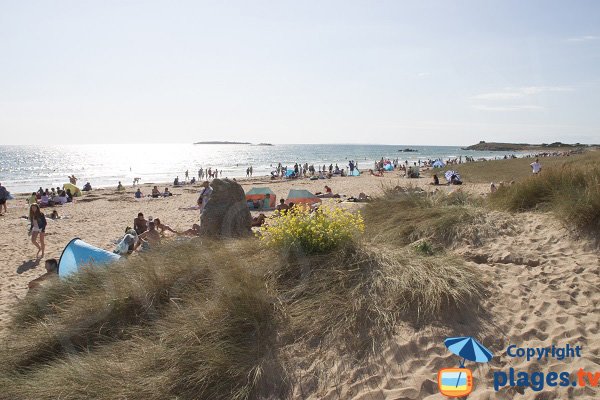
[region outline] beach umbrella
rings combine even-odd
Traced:
[[[491,360],[493,356],[491,352],[474,338],[472,337],[453,337],[445,339],[444,343],[451,352],[463,358],[462,362],[460,364],[460,368],[464,367],[465,360],[483,363]],[[459,373],[457,380],[457,386],[460,379],[461,373]]]
[[[451,180],[452,175],[455,175],[457,179],[461,180],[460,179],[460,175],[457,171],[451,170],[445,172],[445,177],[448,182],[452,181]]]
[[[384,165],[384,170],[387,171],[392,171],[394,167],[393,166],[393,165],[389,163]]]
[[[444,343],[451,352],[463,358],[461,365],[462,369],[465,360],[468,360],[481,363],[490,361],[493,356],[491,352],[474,338],[472,337],[453,337],[445,339]]]
[[[77,197],[81,195],[81,193],[80,189],[76,186],[70,183],[67,183],[63,184],[63,189],[66,191],[68,189],[70,190],[72,195],[75,197]]]
[[[117,261],[121,256],[91,245],[78,238],[74,238],[66,246],[61,255],[58,264],[58,272],[60,277],[63,278],[79,270],[79,268],[85,265],[105,265]]]
[[[434,161],[432,165],[435,168],[442,168],[446,165],[442,161],[438,159],[439,160]]]

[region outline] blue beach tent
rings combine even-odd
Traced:
[[[70,241],[62,252],[58,265],[58,272],[60,277],[63,278],[78,271],[82,266],[89,265],[104,265],[109,264],[118,260],[120,256],[111,252],[98,248],[87,243],[78,238],[75,238]]]

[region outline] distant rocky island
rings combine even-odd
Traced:
[[[244,142],[226,141],[202,141],[200,142],[196,142],[193,144],[252,144],[249,142]]]
[[[227,141],[201,141],[199,142],[195,142],[192,144],[197,145],[202,145],[206,144],[215,145],[224,145],[222,144],[229,145],[235,145],[239,144],[248,145],[252,145],[252,143],[248,142]],[[273,144],[267,143],[260,143],[256,145],[259,146],[273,146]]]
[[[586,147],[587,145],[578,143],[572,144],[567,144],[559,142],[555,142],[548,144],[544,144],[511,143],[489,142],[481,141],[477,144],[462,148],[464,150],[491,151],[523,151],[558,150],[569,150]]]

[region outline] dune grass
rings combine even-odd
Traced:
[[[590,152],[585,159],[568,161],[553,167],[544,168],[539,175],[528,177],[509,186],[502,187],[489,198],[490,205],[495,208],[513,211],[523,211],[535,209],[551,212],[568,224],[584,231],[588,231],[598,235],[600,231],[600,151]]]
[[[519,159],[494,160],[456,165],[451,165],[441,169],[428,171],[427,174],[431,176],[433,173],[437,173],[439,177],[443,177],[443,173],[448,170],[458,170],[463,181],[469,183],[487,183],[485,184],[504,182],[518,181],[527,178],[531,176],[531,169],[530,164],[535,160],[531,158],[517,158]],[[578,163],[599,162],[598,151],[587,151],[582,154],[558,157],[547,157],[539,158],[544,170],[551,167],[560,166],[566,163]],[[503,156],[504,152],[498,155]]]
[[[366,360],[385,344],[400,324],[421,325],[434,322],[439,326],[448,323],[449,315],[466,313],[470,319],[477,319],[477,304],[485,294],[485,282],[475,268],[444,252],[425,254],[405,245],[405,232],[392,236],[364,236],[324,254],[307,254],[296,248],[276,249],[261,245],[257,238],[229,241],[193,240],[166,244],[157,251],[133,257],[107,268],[88,269],[65,281],[59,281],[26,298],[14,311],[14,323],[2,345],[0,353],[0,397],[15,399],[76,399],[92,397],[102,399],[233,399],[288,398],[293,389],[295,371],[324,354],[321,350],[354,360]],[[434,228],[419,224],[416,218],[412,222],[419,232],[414,238],[426,237],[444,244],[454,240],[463,221],[469,221],[471,202],[460,193],[453,197],[423,198],[416,194],[394,197],[390,195],[369,205],[373,218],[367,220],[367,231],[377,232],[391,228],[379,214],[390,205],[403,205],[387,210],[387,216],[405,222],[406,206],[423,218],[434,216]],[[300,361],[290,355],[294,349],[309,349]],[[442,214],[432,213],[435,208],[442,208]]]
[[[366,234],[376,242],[388,242],[401,246],[424,240],[437,249],[449,247],[459,242],[466,241],[473,243],[479,243],[481,238],[491,235],[496,228],[487,221],[485,210],[480,207],[481,202],[460,191],[449,194],[441,193],[430,195],[412,188],[405,191],[387,189],[382,197],[375,199],[366,206],[364,213],[366,224]]]

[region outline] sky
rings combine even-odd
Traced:
[[[270,1],[118,1],[106,0],[16,1],[0,0],[0,144],[126,143],[187,142],[215,140],[281,143],[351,143],[465,145],[485,141],[541,143],[561,142],[600,143],[600,1],[507,0],[437,1],[274,0]]]

